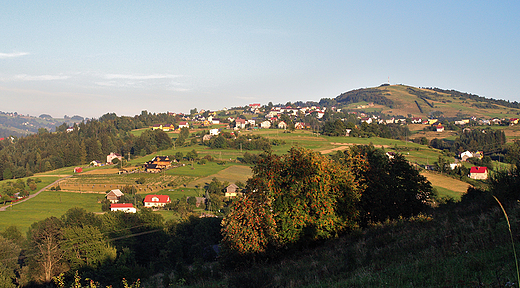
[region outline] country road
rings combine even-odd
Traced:
[[[17,202],[1,207],[0,208],[0,212],[2,211],[6,211],[7,208],[11,206],[16,205],[20,203],[22,203],[30,199],[35,197],[40,193],[51,187],[59,182],[64,179],[72,177],[72,175],[71,175],[59,179],[41,189],[37,192],[33,194],[31,194],[26,198]]]

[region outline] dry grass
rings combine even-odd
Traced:
[[[458,133],[454,131],[445,131],[441,132],[431,131],[422,131],[414,134],[412,137],[415,138],[425,137],[430,141],[433,139],[437,138],[438,139],[442,139],[455,136],[459,134]]]
[[[459,193],[464,194],[467,190],[470,185],[468,183],[449,177],[440,174],[427,171],[424,171],[420,174],[424,176],[433,184],[431,185],[440,187]]]
[[[338,143],[332,142],[331,145],[340,146],[335,148],[322,150],[318,151],[322,154],[327,154],[331,153],[335,151],[342,151],[347,149],[352,146],[356,145],[360,145],[359,144],[353,143]],[[379,148],[388,148],[392,146],[387,145],[374,145],[374,147]]]
[[[215,174],[205,177],[196,180],[189,183],[186,187],[190,188],[194,188],[198,185],[202,187],[207,183],[210,183],[215,176],[218,180],[223,182],[227,181],[230,183],[234,183],[238,181],[245,183],[252,175],[251,169],[249,166],[235,165],[227,168]]]

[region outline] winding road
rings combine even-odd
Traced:
[[[40,193],[51,187],[64,179],[72,177],[72,175],[71,175],[59,179],[48,185],[44,187],[35,193],[33,194],[31,194],[26,198],[17,202],[1,207],[0,206],[0,211],[6,211],[7,208],[17,204],[22,203],[30,199],[35,197]]]

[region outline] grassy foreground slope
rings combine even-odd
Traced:
[[[276,260],[259,261],[255,264],[245,264],[237,269],[226,271],[220,280],[201,280],[190,287],[439,287],[517,287],[515,260],[511,245],[507,224],[500,209],[494,200],[484,199],[483,195],[476,195],[473,200],[447,204],[427,214],[431,216],[421,216],[384,223],[337,238],[310,246],[284,251],[284,256],[277,255]],[[513,236],[518,234],[518,207],[507,208],[513,228]]]

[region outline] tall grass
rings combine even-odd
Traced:
[[[493,197],[498,203],[500,207],[501,208],[505,218],[508,225],[508,228],[511,240],[511,243],[514,255],[516,268],[518,285],[520,286],[520,275],[518,262],[516,250],[514,245],[514,241],[511,229],[509,218],[503,206],[499,200],[493,195]]]

